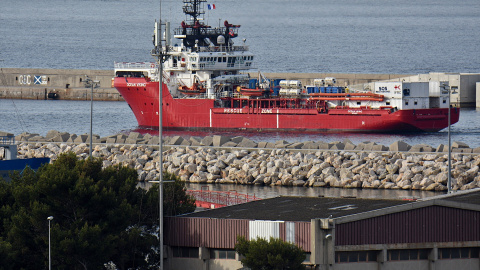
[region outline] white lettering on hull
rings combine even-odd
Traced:
[[[240,108],[224,108],[224,113],[230,113],[234,114],[235,113],[243,113],[242,109]]]
[[[361,114],[362,112],[362,110],[348,110],[349,113],[354,114]]]
[[[127,87],[146,87],[146,83],[127,83],[127,85],[126,83]]]

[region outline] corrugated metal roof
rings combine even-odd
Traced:
[[[272,220],[293,221],[309,221],[316,218],[326,218],[330,216],[334,218],[360,213],[403,204],[411,203],[411,201],[383,199],[334,198],[324,197],[294,197],[282,196],[277,198],[266,199],[238,205],[203,211],[185,215],[183,217],[204,217],[224,219]]]
[[[295,243],[308,252],[311,247],[311,220],[318,218],[331,218],[335,227],[335,245],[358,245],[412,243],[453,242],[480,241],[480,227],[476,225],[480,222],[480,190],[471,191],[439,196],[435,198],[417,201],[378,199],[372,199],[308,197],[280,197],[194,213],[178,217],[167,218],[166,225],[166,244],[173,246],[202,246],[212,248],[233,248],[238,235],[249,237],[249,221],[259,220],[266,221],[278,221],[278,236],[284,240],[291,239],[291,228],[294,228]],[[284,223],[291,221],[296,224],[288,226]]]
[[[252,240],[258,238],[262,238],[269,239],[270,237],[279,238],[280,236],[280,222],[278,221],[274,221],[253,220],[249,221],[249,238],[247,239]]]
[[[445,201],[461,203],[474,205],[479,206],[480,206],[480,189],[476,189],[459,192],[443,196],[442,196],[438,199]]]

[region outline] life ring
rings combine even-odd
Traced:
[[[156,65],[152,63],[151,66],[151,68],[154,68],[155,66]]]

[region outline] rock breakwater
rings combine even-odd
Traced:
[[[187,139],[176,136],[164,138],[165,151],[163,157],[163,169],[179,176],[181,180],[194,183],[205,183],[282,186],[397,189],[431,190],[442,191],[447,189],[447,167],[448,156],[444,149],[430,147],[426,145],[412,146],[400,141],[393,143],[387,147],[368,142],[355,145],[348,141],[328,143],[314,142],[290,143],[286,141],[258,143],[242,137],[208,136],[203,138],[191,137]],[[158,137],[143,135],[133,132],[128,135],[115,135],[115,142],[97,142],[94,146],[92,155],[103,159],[104,166],[120,164],[134,168],[139,174],[139,181],[147,181],[158,179],[159,168],[158,164],[159,160],[158,146]],[[480,154],[477,154],[478,149],[471,149],[465,143],[456,142],[452,155],[452,190],[462,190],[480,187]],[[60,153],[72,151],[80,158],[88,158],[89,148],[85,142],[56,142],[47,140],[34,142],[19,140],[24,134],[17,136],[18,158],[41,157],[48,157],[54,160]],[[137,142],[130,144],[124,144],[128,140]],[[125,142],[117,142],[118,137]]]

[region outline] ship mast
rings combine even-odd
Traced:
[[[204,10],[201,8],[200,4],[206,2],[206,0],[183,0],[184,4],[183,9],[184,13],[191,16],[192,18],[193,25],[198,25],[197,22],[199,23],[199,16],[205,14]],[[199,30],[198,27],[197,30]],[[199,33],[199,31],[196,32]]]

